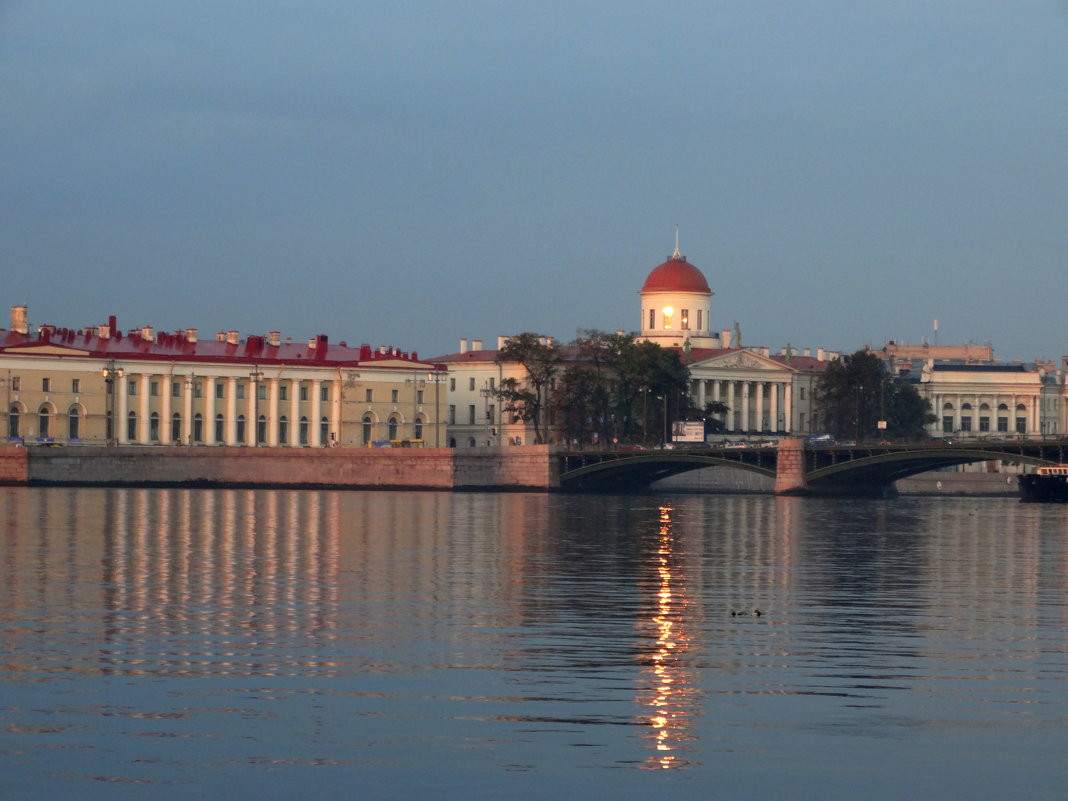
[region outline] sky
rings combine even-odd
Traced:
[[[0,0],[0,293],[8,305],[28,304],[31,323],[80,328],[117,316],[121,328],[225,330],[393,346],[428,357],[456,352],[459,340],[533,331],[569,341],[582,329],[638,330],[642,281],[674,249],[676,224],[682,252],[710,281],[714,330],[740,326],[744,345],[849,350],[888,342],[991,343],[998,359],[1057,359],[1068,353],[1063,292],[1068,234],[1068,0],[784,0],[457,2],[326,0]]]

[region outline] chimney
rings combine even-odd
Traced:
[[[505,336],[498,336],[498,345],[497,349],[500,350],[504,348],[508,344],[509,337]]]
[[[20,305],[11,307],[11,331],[23,334],[28,334],[28,307],[24,305]]]
[[[459,353],[464,355],[467,351],[468,342],[466,338],[461,338],[460,341]]]
[[[721,330],[721,340],[723,348],[728,349],[732,346],[732,330]]]
[[[276,331],[271,331],[268,335],[268,341],[271,346],[279,346],[281,338],[280,337],[280,332]]]
[[[154,334],[152,326],[144,326],[141,330],[141,336],[142,340],[151,342],[154,338]]]
[[[198,329],[194,328],[190,328],[184,330],[185,338],[186,342],[191,343],[196,343],[198,340]]]
[[[474,339],[476,340],[472,340],[472,346],[471,348],[472,352],[479,351],[483,350],[483,340],[479,339]]]
[[[824,348],[818,347],[816,352],[817,356],[816,355],[817,360],[821,362],[826,360],[826,352]]]
[[[311,337],[308,341],[308,348],[312,350],[316,349],[317,345],[317,338]]]
[[[106,324],[102,324],[97,326],[96,332],[97,336],[101,339],[110,339],[111,330],[110,326]]]
[[[805,357],[810,357],[810,352],[811,354],[810,348],[804,348],[801,354]]]
[[[760,348],[760,349],[761,354],[765,357],[769,357],[770,353],[769,347],[765,346]]]
[[[226,332],[226,343],[231,344],[237,345],[239,341],[239,332],[235,330],[230,331]]]

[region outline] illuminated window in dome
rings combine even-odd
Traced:
[[[689,309],[681,309],[680,321],[681,327],[684,331],[689,329]]]
[[[655,329],[655,309],[649,309],[649,314],[648,329]]]
[[[674,313],[674,309],[670,306],[665,306],[662,311],[663,321],[663,329],[670,329],[672,326],[671,319]]]

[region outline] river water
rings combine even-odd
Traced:
[[[571,496],[531,494],[3,488],[0,496],[0,799],[244,798],[505,799],[546,798],[801,799],[1004,798],[1063,799],[1068,777],[1068,507],[1023,505],[1008,499],[815,500],[752,495]]]

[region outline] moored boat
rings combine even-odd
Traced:
[[[1068,465],[1040,466],[1034,473],[1020,475],[1018,479],[1020,498],[1021,502],[1044,503],[1068,503]]]

